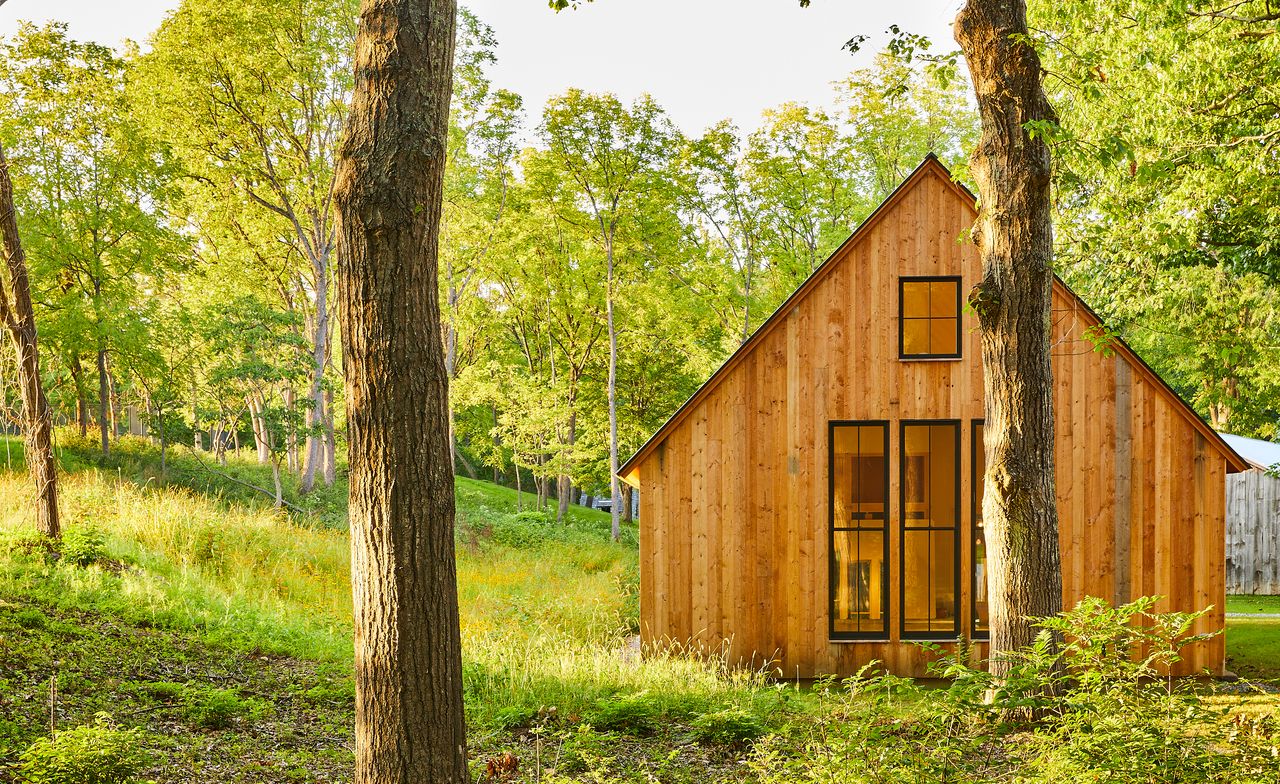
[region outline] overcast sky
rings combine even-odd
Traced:
[[[575,10],[553,14],[543,0],[471,0],[465,4],[496,31],[499,61],[493,71],[495,84],[519,92],[535,114],[547,97],[574,86],[594,91],[611,91],[628,100],[648,91],[686,132],[693,133],[720,119],[730,117],[746,128],[754,127],[762,110],[789,100],[820,104],[828,103],[831,82],[866,62],[885,41],[889,24],[932,37],[937,51],[955,48],[949,28],[962,0],[901,0],[892,4],[873,0],[814,0],[810,8],[800,10],[798,0],[602,0]],[[0,8],[0,34],[11,35],[20,19],[66,21],[74,37],[115,45],[127,38],[143,41],[178,0],[7,0]],[[856,58],[840,48],[845,41],[860,33],[873,37]]]

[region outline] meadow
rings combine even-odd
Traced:
[[[1110,686],[1074,696],[1076,707],[1048,729],[1003,725],[979,696],[983,675],[955,661],[942,689],[885,676],[805,685],[772,680],[773,672],[736,669],[713,657],[637,648],[637,529],[628,525],[620,543],[610,541],[608,515],[574,506],[563,525],[508,488],[459,477],[457,548],[466,694],[474,777],[480,781],[1045,781],[1084,771],[1109,771],[1107,781],[1149,781],[1152,769],[1202,772],[1213,780],[1266,781],[1273,771],[1263,761],[1279,739],[1271,690],[1280,623],[1245,620],[1227,636],[1234,665],[1261,686],[1217,690],[1197,683],[1147,692],[1150,681],[1111,660]],[[349,554],[340,486],[302,498],[289,486],[287,495],[303,512],[276,511],[268,500],[176,451],[163,478],[152,445],[126,438],[106,461],[89,444],[64,435],[61,450],[66,535],[56,560],[29,532],[27,479],[12,441],[0,450],[0,579],[0,781],[73,782],[80,778],[33,778],[31,756],[65,754],[40,745],[54,722],[64,740],[83,731],[85,745],[100,749],[108,736],[137,754],[128,773],[149,781],[348,781],[353,703]],[[1187,734],[1214,738],[1231,730],[1232,744],[1128,770],[1120,761],[1186,745]],[[1118,710],[1133,718],[1124,727],[1080,726],[1081,710],[1099,715]],[[222,472],[258,484],[268,469],[234,458]],[[1070,622],[1093,625],[1098,637],[1117,634],[1116,616],[1093,614]],[[1268,601],[1233,597],[1231,609],[1272,606]],[[1225,761],[1241,775],[1222,779]],[[1026,675],[1029,690],[1040,675],[1032,667]]]

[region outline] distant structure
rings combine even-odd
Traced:
[[[1226,476],[1226,579],[1228,594],[1280,595],[1280,479],[1268,472],[1274,466],[1280,466],[1280,444],[1228,434],[1222,434],[1225,441],[1250,464],[1250,470]]]

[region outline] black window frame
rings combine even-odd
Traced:
[[[890,639],[890,607],[890,524],[891,514],[890,483],[892,446],[890,420],[828,420],[828,598],[826,603],[828,619],[828,639],[835,642],[852,641],[886,641]],[[837,530],[835,518],[835,459],[834,440],[836,427],[864,427],[880,427],[883,431],[885,458],[883,497],[885,509],[881,530],[883,547],[881,586],[881,604],[882,626],[880,630],[855,632],[835,631],[835,596],[836,582],[835,537]],[[856,529],[846,527],[839,530],[875,530],[862,528]]]
[[[978,458],[980,449],[986,452],[983,440],[978,437],[979,432],[985,425],[985,419],[971,419],[970,434],[971,447],[970,454],[970,473],[971,479],[969,533],[969,545],[971,549],[971,565],[969,577],[970,587],[970,639],[981,641],[990,640],[990,630],[978,630],[977,625],[978,618],[977,607],[977,589],[978,585],[976,567],[976,547],[978,531],[977,521],[982,508],[978,501],[979,490],[985,478],[978,471]],[[984,554],[986,549],[984,528]],[[989,557],[986,561],[989,571]]]
[[[954,640],[959,638],[961,633],[961,532],[962,527],[960,490],[962,455],[961,435],[963,423],[961,419],[904,419],[899,422],[899,522],[898,530],[899,550],[899,639],[904,641],[923,640]],[[955,604],[952,630],[922,632],[906,630],[905,594],[908,576],[905,568],[907,519],[905,512],[907,505],[906,496],[906,428],[912,426],[935,426],[949,425],[954,429],[955,440],[954,512],[956,519],[953,528],[953,585]],[[945,531],[949,529],[931,526],[910,528],[913,531]]]
[[[963,343],[962,318],[963,312],[961,291],[963,276],[899,276],[898,333],[898,355],[900,360],[908,360],[962,359],[963,351]],[[905,287],[907,283],[925,283],[950,282],[955,283],[956,299],[956,349],[955,353],[929,354],[911,353],[905,353],[905,323],[906,319],[904,315]]]

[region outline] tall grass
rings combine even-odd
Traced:
[[[210,642],[239,650],[291,655],[345,665],[352,657],[349,540],[345,530],[318,526],[258,503],[239,503],[184,487],[158,484],[141,474],[88,466],[83,461],[61,482],[65,527],[95,529],[105,535],[108,562],[85,569],[54,563],[14,546],[31,526],[27,475],[0,470],[0,535],[11,543],[0,557],[0,594],[27,595],[52,604],[113,613],[131,621],[194,632]],[[459,596],[467,689],[472,719],[478,726],[499,725],[548,705],[563,711],[589,711],[598,701],[617,694],[643,692],[664,711],[685,712],[726,705],[744,706],[773,700],[756,675],[731,672],[720,662],[656,651],[641,657],[633,646],[637,624],[637,557],[634,526],[626,530],[623,544],[610,541],[608,515],[575,507],[564,526],[529,512],[517,515],[515,491],[482,482],[457,480]],[[257,467],[232,466],[245,473]]]

